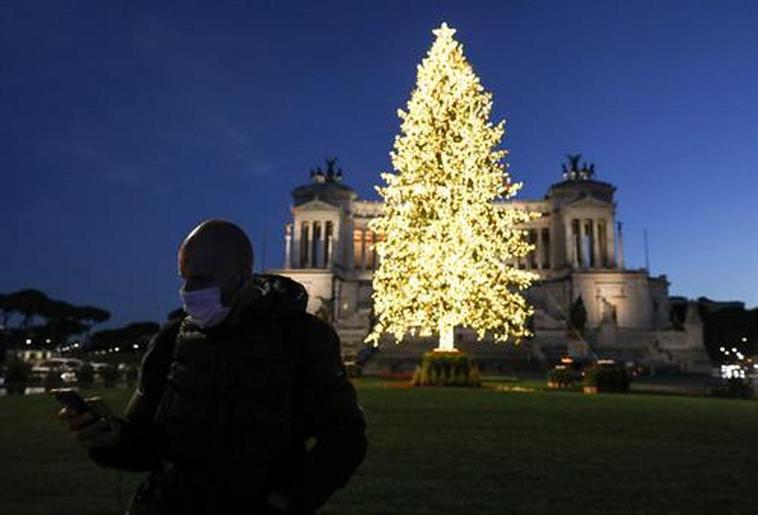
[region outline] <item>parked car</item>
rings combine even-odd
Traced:
[[[40,362],[32,367],[31,372],[33,376],[42,379],[46,378],[52,369],[59,370],[61,374],[61,378],[64,382],[71,383],[76,381],[76,372],[84,363],[82,360],[74,358],[49,358]]]
[[[62,372],[60,376],[62,380],[66,383],[76,383],[77,381],[77,373],[73,371],[64,371],[66,372]]]
[[[75,371],[85,363],[83,361],[75,358],[48,358],[38,363],[32,367],[32,373],[36,375],[45,375],[52,369],[61,369],[64,371]]]

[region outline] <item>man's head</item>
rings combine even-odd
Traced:
[[[188,292],[218,287],[221,293],[221,303],[225,306],[229,307],[242,286],[252,277],[253,263],[253,249],[249,239],[241,228],[229,221],[218,219],[211,219],[202,223],[192,230],[182,243],[178,253],[178,262],[179,274],[184,280],[183,291]]]

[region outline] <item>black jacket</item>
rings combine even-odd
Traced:
[[[267,495],[275,491],[291,500],[293,513],[312,513],[349,479],[366,453],[365,419],[341,360],[339,338],[329,325],[305,311],[307,296],[302,285],[282,276],[258,275],[246,286],[239,298],[249,297],[219,327],[199,329],[189,318],[168,323],[154,336],[142,360],[139,383],[125,411],[121,443],[115,447],[90,450],[91,458],[102,466],[149,473],[131,500],[134,513],[277,513],[266,506]]]

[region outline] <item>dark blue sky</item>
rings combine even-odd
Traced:
[[[628,267],[644,266],[643,229],[649,232],[651,272],[668,274],[671,294],[745,300],[749,306],[758,304],[758,240],[755,236],[758,132],[758,3],[747,1],[679,1],[315,2],[46,2],[0,0],[0,213],[3,223],[0,293],[31,286],[73,303],[102,305],[115,315],[111,325],[146,319],[160,320],[179,303],[175,251],[188,230],[207,217],[224,217],[240,223],[254,239],[259,266],[280,267],[283,255],[283,224],[288,220],[291,189],[307,180],[309,168],[331,155],[339,156],[347,181],[364,197],[373,197],[379,172],[390,168],[388,153],[399,127],[396,110],[405,105],[414,83],[416,67],[432,42],[431,30],[444,21],[457,28],[467,56],[494,99],[494,120],[506,119],[505,149],[515,178],[526,183],[520,197],[539,197],[558,179],[566,153],[580,152],[596,166],[598,178],[617,185],[618,219],[624,223]]]

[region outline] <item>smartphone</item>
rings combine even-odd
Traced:
[[[91,410],[84,400],[75,390],[68,388],[60,388],[58,389],[51,389],[50,394],[54,396],[61,404],[73,410],[79,415]]]

